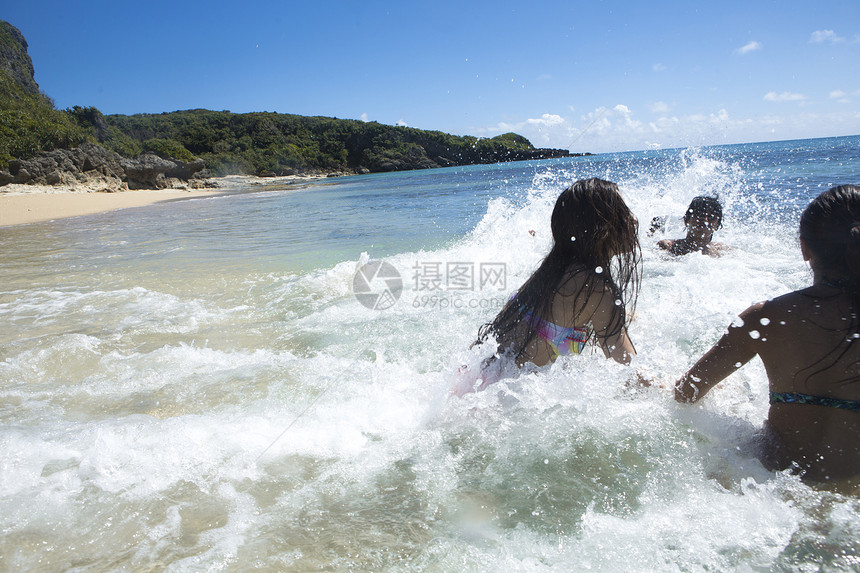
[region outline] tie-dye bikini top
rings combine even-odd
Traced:
[[[589,331],[587,328],[571,327],[563,327],[526,312],[525,316],[531,325],[537,328],[537,334],[551,346],[556,357],[572,354],[580,354],[582,351],[589,337]]]

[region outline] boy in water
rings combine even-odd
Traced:
[[[699,251],[703,254],[718,257],[725,248],[722,244],[712,242],[713,233],[721,227],[722,219],[722,207],[719,201],[715,197],[698,196],[692,200],[684,216],[684,221],[687,231],[686,237],[682,239],[666,239],[659,241],[657,245],[671,254],[677,256]]]

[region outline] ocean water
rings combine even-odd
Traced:
[[[798,215],[811,198],[836,183],[860,183],[860,137],[839,138],[618,154],[341,178],[302,186],[284,186],[0,230],[0,571],[857,571],[860,567],[860,499],[808,486],[787,472],[768,472],[755,457],[755,441],[767,411],[767,381],[762,364],[753,360],[695,406],[677,405],[666,388],[632,389],[627,383],[639,368],[668,385],[685,371],[747,305],[811,283],[797,240]],[[531,273],[550,247],[549,217],[557,194],[573,180],[596,176],[616,181],[640,221],[644,277],[630,334],[640,355],[626,367],[588,351],[458,400],[448,396],[457,367],[480,360],[480,351],[468,349],[479,328]],[[693,195],[718,194],[725,207],[724,227],[714,238],[732,248],[722,257],[667,257],[654,248],[657,238],[683,236],[681,216]],[[647,236],[648,221],[665,215],[666,235]]]

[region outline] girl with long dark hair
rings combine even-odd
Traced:
[[[860,186],[841,185],[822,193],[803,212],[800,222],[800,247],[813,272],[812,286],[752,306],[740,314],[741,322],[730,326],[727,333],[678,381],[675,390],[676,400],[686,402],[698,401],[715,385],[758,354],[768,374],[770,407],[766,424],[774,439],[765,460],[775,468],[786,468],[796,464],[807,478],[813,481],[849,481],[860,476],[860,316]]]
[[[635,303],[641,275],[637,220],[625,203],[615,183],[594,178],[578,181],[563,191],[557,200],[551,218],[551,228],[554,241],[553,247],[537,269],[493,320],[480,329],[476,344],[482,344],[492,337],[498,344],[498,352],[484,363],[477,378],[464,374],[454,391],[459,394],[482,389],[498,380],[507,364],[544,366],[562,355],[580,353],[587,344],[594,341],[609,358],[627,364],[636,353],[626,331]]]

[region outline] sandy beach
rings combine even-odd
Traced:
[[[95,214],[120,209],[151,205],[159,202],[219,195],[255,187],[259,190],[273,190],[287,184],[311,181],[319,178],[295,176],[289,177],[263,178],[248,176],[229,176],[213,179],[215,186],[201,189],[182,189],[136,190],[116,192],[91,192],[83,188],[77,189],[66,186],[30,185],[9,184],[0,188],[0,227],[48,221],[64,218]]]
[[[0,194],[0,227],[5,226],[48,221],[63,218],[95,214],[125,208],[147,206],[161,201],[185,198],[192,198],[220,194],[225,191],[215,189],[209,190],[193,190],[189,191],[173,189],[165,190],[140,190],[111,193],[65,192],[44,191],[40,192],[9,192]]]

